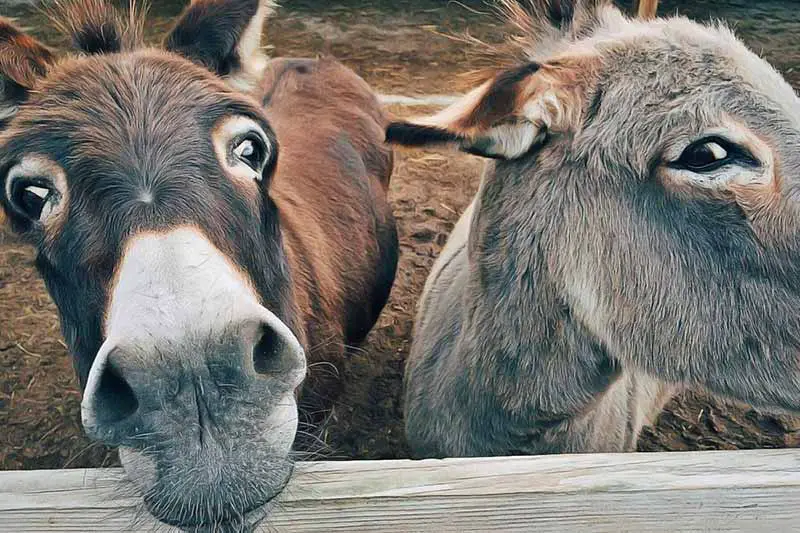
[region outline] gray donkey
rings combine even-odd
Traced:
[[[651,422],[679,386],[695,386],[764,408],[800,413],[800,100],[781,76],[722,27],[700,25],[683,18],[632,21],[606,1],[502,1],[508,20],[523,30],[524,61],[502,70],[452,106],[431,117],[389,125],[387,140],[408,146],[449,145],[491,159],[474,200],[460,220],[425,285],[406,373],[405,412],[408,438],[416,457],[620,451],[633,450],[642,427]]]

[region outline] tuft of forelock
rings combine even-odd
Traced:
[[[87,54],[103,54],[119,52],[136,48],[141,45],[144,22],[147,10],[147,3],[138,4],[136,0],[130,0],[126,11],[121,10],[105,0],[53,0],[44,10],[56,28],[71,40],[74,49]]]

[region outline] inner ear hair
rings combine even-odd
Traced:
[[[514,114],[519,104],[520,87],[527,79],[541,68],[539,64],[532,62],[501,72],[491,81],[474,108],[460,119],[457,124],[459,128],[466,130],[473,128],[488,128]]]
[[[45,10],[48,16],[56,28],[71,40],[73,48],[86,54],[96,54],[115,53],[128,49],[133,49],[141,45],[143,24],[147,6],[137,7],[136,0],[131,0],[127,17],[106,0],[53,0],[52,5]]]

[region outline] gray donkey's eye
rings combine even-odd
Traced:
[[[724,148],[717,143],[713,142],[709,142],[692,148],[685,153],[682,159],[688,168],[702,169],[728,158],[728,152]]]
[[[709,137],[697,141],[689,145],[680,156],[678,160],[669,166],[699,173],[710,172],[730,164],[740,164],[750,166],[758,166],[758,162],[746,149],[720,137]]]

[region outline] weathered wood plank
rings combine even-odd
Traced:
[[[800,450],[574,455],[429,461],[320,462],[299,464],[295,477],[263,529],[279,531],[535,531],[539,532],[588,531],[603,533],[696,531],[777,533],[800,530]],[[0,531],[41,532],[151,530],[154,524],[146,517],[134,522],[137,501],[118,470],[0,472]]]

